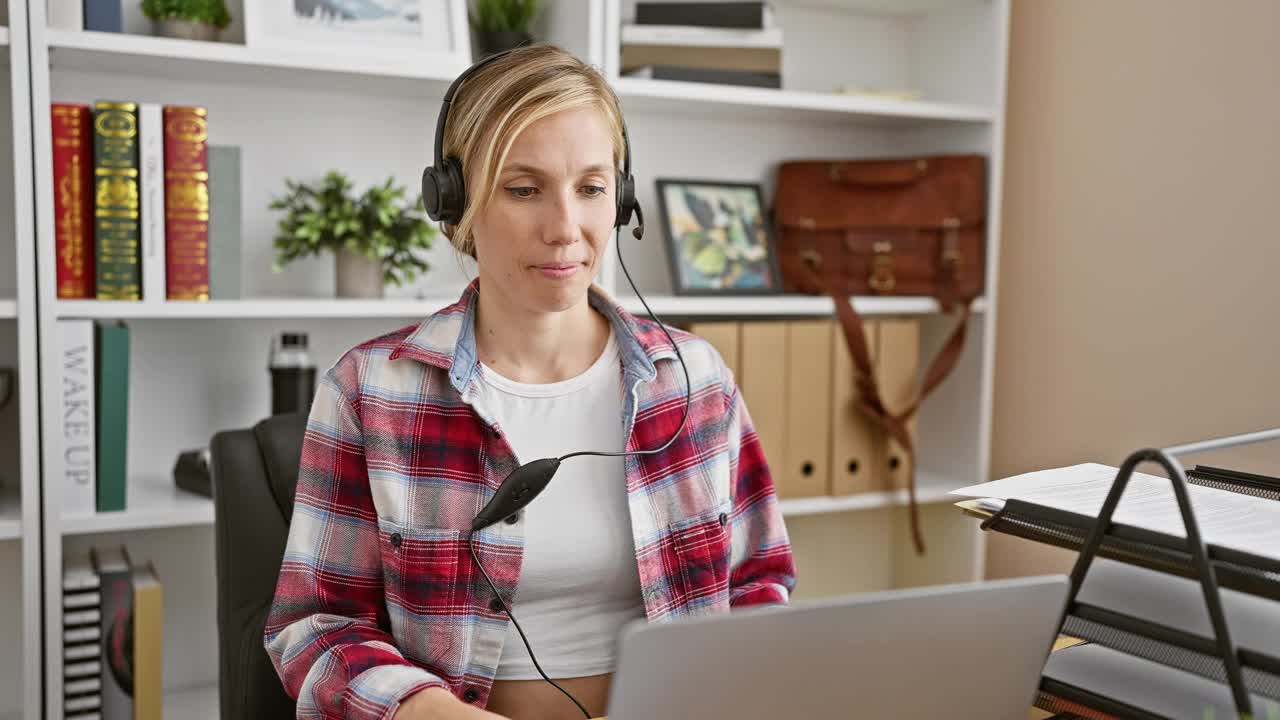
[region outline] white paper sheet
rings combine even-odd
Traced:
[[[1280,558],[1280,502],[1196,485],[1188,485],[1191,504],[1205,542],[1269,557]],[[955,490],[950,494],[973,498],[1019,499],[1092,517],[1097,516],[1118,472],[1117,468],[1094,463],[1034,472]],[[1113,519],[1118,522],[1185,538],[1185,530],[1170,481],[1164,477],[1135,472],[1127,485]]]

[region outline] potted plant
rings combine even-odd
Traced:
[[[205,41],[216,41],[220,32],[230,23],[231,18],[223,0],[142,0],[141,5],[142,12],[155,23],[157,34],[166,37]]]
[[[351,195],[352,183],[342,172],[334,170],[327,173],[318,185],[309,185],[286,179],[287,194],[272,199],[269,208],[286,212],[279,222],[274,244],[276,252],[275,270],[296,259],[332,251],[336,256],[336,284],[338,297],[381,298],[385,284],[403,285],[429,269],[429,264],[416,253],[430,248],[436,231],[416,205],[400,205],[406,189],[388,178],[384,184],[371,187],[358,197]]]
[[[531,43],[533,39],[530,29],[540,9],[540,0],[474,0],[470,15],[470,24],[476,35],[480,58],[512,48]]]

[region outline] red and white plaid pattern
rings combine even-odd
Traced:
[[[266,648],[289,693],[298,699],[298,718],[392,718],[401,699],[424,687],[441,686],[482,707],[487,701],[510,620],[489,608],[494,598],[467,549],[470,522],[517,463],[499,427],[473,406],[477,368],[473,327],[478,284],[473,282],[458,301],[420,323],[361,344],[347,353],[322,377],[308,422],[288,542],[265,634]],[[762,449],[734,379],[713,347],[695,335],[670,329],[688,365],[693,391],[689,422],[681,436],[662,454],[626,457],[625,476],[644,605],[651,623],[757,604],[786,603],[796,581],[792,553]],[[611,320],[623,356],[624,428],[629,451],[662,446],[681,421],[685,397],[685,377],[670,343],[655,322],[630,315],[593,287],[590,303]],[[523,558],[523,523],[501,523],[474,534],[477,553],[504,598],[513,598]]]

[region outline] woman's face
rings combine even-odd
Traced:
[[[615,217],[615,169],[610,127],[600,112],[591,108],[562,111],[534,122],[518,135],[498,176],[496,193],[480,211],[473,227],[480,274],[486,289],[492,288],[530,311],[561,312],[584,300],[605,253]]]

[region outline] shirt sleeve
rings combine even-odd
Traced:
[[[272,606],[265,627],[264,645],[288,693],[297,700],[297,718],[385,720],[395,715],[401,701],[421,689],[448,683],[405,658],[393,642],[385,604],[377,517],[367,473],[362,428],[350,397],[344,392],[335,367],[321,379],[308,420],[288,539]]]
[[[726,369],[726,417],[730,456],[731,493],[733,504],[731,535],[730,608],[787,603],[797,581],[792,550],[775,491],[774,484],[760,441],[741,393],[731,374]]]

